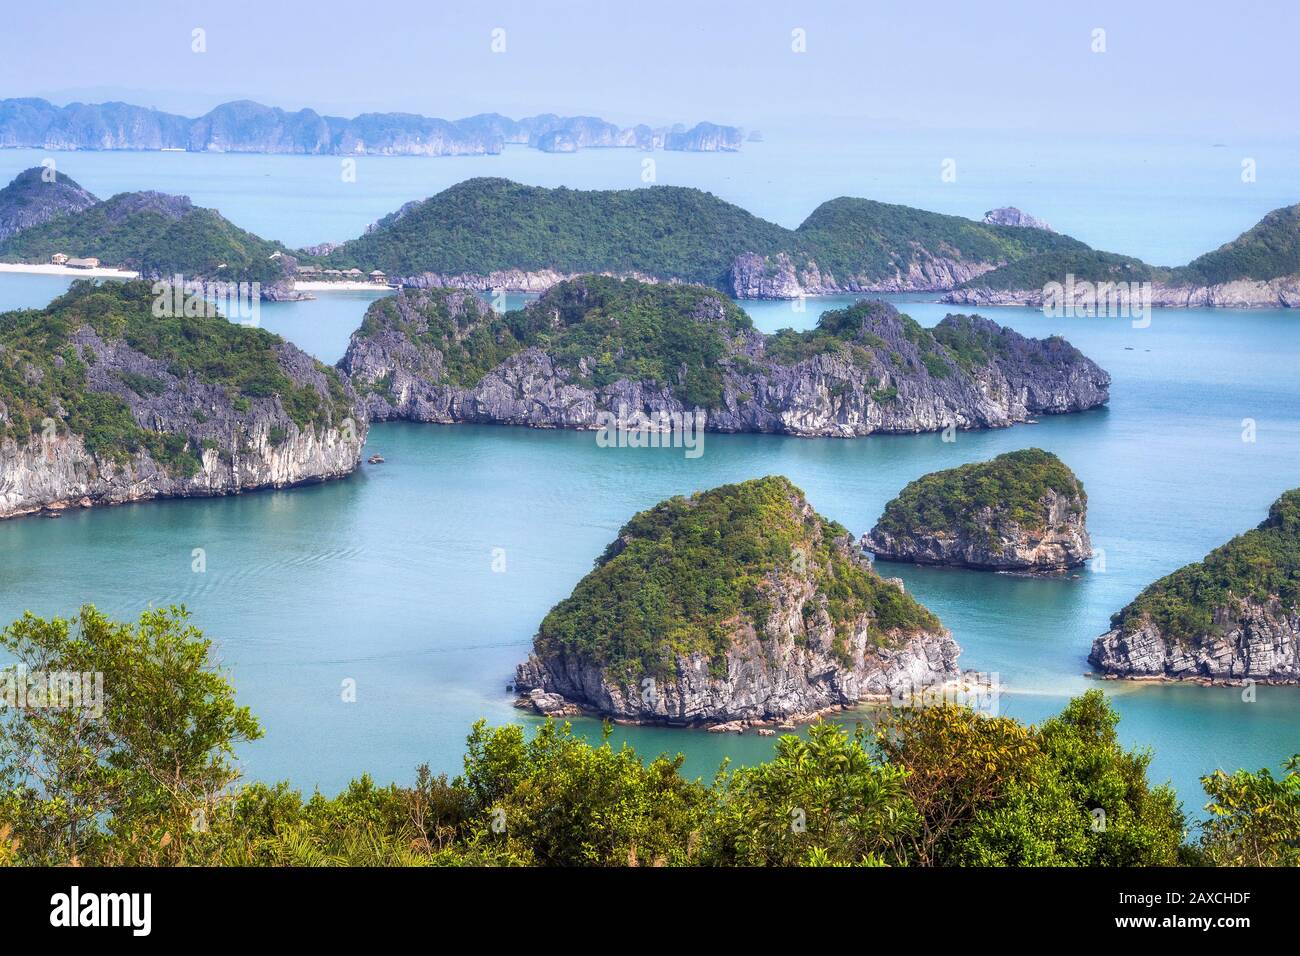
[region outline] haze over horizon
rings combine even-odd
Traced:
[[[761,129],[800,129],[812,136],[838,126],[1021,129],[1065,137],[1126,133],[1205,137],[1292,136],[1297,116],[1288,64],[1300,20],[1300,7],[1275,0],[1242,3],[1230,9],[1199,0],[1184,5],[1177,16],[1107,0],[1060,7],[1015,0],[993,9],[944,0],[923,9],[899,2],[750,5],[731,0],[706,6],[671,0],[643,7],[574,0],[566,3],[452,2],[433,7],[410,0],[380,0],[360,7],[331,0],[296,9],[261,4],[139,1],[128,28],[120,10],[73,0],[54,13],[39,4],[11,7],[0,40],[0,97],[41,96],[56,102],[121,100],[194,116],[228,100],[246,98],[282,108],[348,116],[363,112],[411,112],[451,119],[482,112],[590,114],[624,124],[710,121]],[[194,30],[202,30],[205,52],[194,53]],[[1097,30],[1104,30],[1104,52],[1097,52]]]

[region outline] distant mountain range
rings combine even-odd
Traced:
[[[1147,282],[1154,306],[1300,307],[1300,205],[1275,210],[1235,240],[1178,268],[1160,267],[1093,247],[1041,227],[971,219],[845,196],[820,204],[796,230],[771,223],[700,189],[662,186],[625,190],[547,189],[490,177],[466,180],[424,200],[409,202],[348,242],[295,250],[246,232],[212,210],[194,206],[187,198],[149,192],[123,193],[100,202],[63,174],[47,183],[38,168],[25,171],[0,194],[0,262],[44,263],[59,253],[160,277],[177,273],[196,279],[259,280],[268,299],[294,296],[294,278],[360,276],[379,270],[386,280],[410,287],[539,292],[576,275],[595,273],[646,280],[706,284],[740,298],[788,299],[806,295],[940,291],[945,301],[977,305],[1040,305],[1049,283]],[[1010,206],[987,216],[1008,222],[1036,221]]]
[[[703,122],[689,128],[682,125],[655,128],[644,124],[624,128],[595,117],[546,114],[516,120],[491,112],[453,121],[406,113],[367,113],[351,118],[324,116],[308,108],[292,112],[245,100],[226,103],[195,119],[120,102],[58,106],[39,98],[0,99],[0,148],[23,147],[68,150],[154,150],[329,155],[419,155],[432,156],[497,154],[508,144],[525,145],[549,152],[572,152],[585,148],[612,147],[710,152],[739,150],[745,135],[740,128]]]

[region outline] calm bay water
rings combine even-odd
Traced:
[[[998,431],[962,434],[950,445],[936,435],[880,436],[848,441],[709,434],[698,460],[671,449],[599,449],[592,434],[497,427],[388,424],[373,427],[368,448],[388,458],[342,482],[235,498],[154,503],[0,523],[0,619],[71,612],[84,600],[125,618],[149,604],[184,603],[215,641],[240,696],[262,720],[268,736],[241,751],[247,775],[333,791],[364,770],[383,780],[408,780],[419,761],[455,773],[471,722],[533,721],[512,707],[505,686],[546,610],[569,591],[629,515],[670,495],[777,472],[791,477],[821,512],[861,534],[907,481],[929,471],[1035,444],[1058,453],[1087,484],[1093,544],[1106,552],[1105,570],[1046,580],[882,564],[942,618],[963,648],[962,666],[997,673],[1008,688],[1001,711],[1026,720],[1040,720],[1095,683],[1082,676],[1091,639],[1106,629],[1109,616],[1148,583],[1257,523],[1280,492],[1300,483],[1300,388],[1294,377],[1300,325],[1285,312],[1161,311],[1148,329],[1133,329],[1127,320],[1049,319],[1029,310],[995,309],[985,313],[1030,335],[1063,334],[1115,376],[1110,408]],[[1190,810],[1201,806],[1197,776],[1213,767],[1273,766],[1300,748],[1300,690],[1260,687],[1252,704],[1235,689],[1105,683],[1121,714],[1124,740],[1156,749],[1152,777],[1173,782]],[[372,294],[335,294],[313,302],[265,304],[262,322],[328,362],[337,361]],[[771,738],[649,728],[617,728],[614,735],[648,753],[684,751],[689,773],[709,776],[725,756],[744,763],[770,754]],[[760,328],[805,327],[843,300],[810,301],[802,314],[787,303],[746,303]],[[61,279],[0,275],[0,309],[42,304],[66,285]],[[896,301],[925,326],[938,321],[949,308],[914,298]],[[207,551],[207,573],[191,572],[191,551]],[[341,682],[357,681],[357,703],[341,702]],[[1257,441],[1241,441],[1246,417],[1257,421]],[[506,571],[492,571],[497,548],[505,549]],[[595,736],[598,723],[577,722]]]

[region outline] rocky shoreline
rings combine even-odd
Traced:
[[[1095,639],[1088,660],[1106,677],[1236,684],[1247,682],[1300,685],[1300,610],[1295,591],[1300,538],[1300,488],[1284,493],[1272,506],[1267,520],[1211,552],[1204,560],[1183,567],[1151,585],[1112,618],[1110,630]]]
[[[1080,566],[1092,556],[1091,540],[1086,529],[1087,496],[1076,476],[1053,454],[1034,448],[1003,454],[990,461],[973,463],[917,478],[887,505],[882,517],[861,542],[879,560],[1035,575],[1058,574]]]
[[[1088,660],[1105,678],[1201,683],[1213,686],[1240,685],[1247,681],[1279,685],[1300,685],[1300,614],[1286,610],[1277,602],[1240,601],[1215,615],[1219,633],[1190,642],[1172,639],[1151,622],[1129,632],[1115,627],[1095,640]]]
[[[193,368],[178,368],[167,354],[153,356],[79,318],[80,297],[100,294],[87,283],[55,302],[58,319],[72,325],[65,348],[52,360],[58,369],[75,360],[86,368],[76,396],[57,398],[44,427],[24,441],[11,434],[0,440],[0,519],[168,497],[212,497],[270,488],[284,488],[345,477],[357,469],[369,424],[347,381],[294,346],[264,332],[231,325],[221,318],[201,319],[198,334],[205,328],[241,341],[243,349],[266,349],[263,377],[274,374],[283,385],[270,392],[260,385],[244,393]],[[114,284],[107,293],[120,297],[117,307],[147,315],[151,296],[146,283]],[[83,421],[75,407],[99,408],[84,435],[70,423]],[[103,447],[102,432],[109,427],[126,435],[110,448]],[[25,367],[29,381],[42,381],[49,373],[31,364]],[[0,396],[0,421],[22,408],[6,409]],[[230,350],[240,347],[228,340],[207,347]],[[308,421],[302,409],[313,407]]]
[[[937,335],[983,342],[980,364],[970,364],[888,304],[859,302],[852,313],[834,313],[853,325],[840,348],[823,348],[798,361],[786,359],[781,343],[752,329],[724,333],[726,353],[708,371],[720,374],[720,397],[705,408],[705,430],[838,437],[997,427],[1032,421],[1037,415],[1076,412],[1098,407],[1108,402],[1109,375],[1061,339],[1033,340],[979,317],[951,316],[936,329]],[[448,374],[446,348],[431,344],[431,330],[449,322],[456,326],[456,346],[492,328],[497,316],[473,294],[438,290],[404,291],[371,306],[366,323],[354,334],[339,367],[351,378],[372,420],[400,419],[440,423],[475,422],[597,430],[613,414],[653,421],[691,416],[697,407],[667,382],[621,378],[600,386],[585,375],[586,357],[574,367],[541,347],[525,346],[487,369],[477,382],[459,384]],[[736,319],[718,292],[685,286],[698,292],[693,312],[681,320],[723,327]],[[537,316],[550,315],[546,296],[526,308]],[[556,289],[567,295],[589,279]]]
[[[891,294],[946,291],[996,268],[998,263],[970,261],[921,253],[918,258],[909,262],[906,271],[896,270],[892,276],[882,279],[869,280],[853,278],[838,280],[831,273],[822,271],[815,261],[809,260],[803,269],[797,268],[789,255],[782,252],[768,258],[755,253],[745,253],[734,260],[727,276],[727,291],[737,299],[764,300],[792,300],[804,297],[861,294]]]
[[[1150,283],[1150,306],[1162,308],[1272,309],[1300,307],[1300,275],[1269,280],[1238,280],[1212,285],[1168,285],[1157,282]],[[977,287],[950,290],[939,300],[944,303],[988,307],[1026,307],[1041,308],[1045,302],[1043,289],[1025,290],[996,290]],[[1074,307],[1082,312],[1085,302],[1076,295]]]
[[[897,582],[881,579],[844,529],[818,516],[797,488],[778,475],[669,500],[633,517],[590,572],[541,623],[531,655],[517,667],[514,685],[520,704],[548,717],[588,713],[627,722],[727,729],[787,724],[875,699],[911,694],[959,680],[958,648],[950,632]],[[690,597],[700,578],[717,575],[728,588],[731,581],[747,581],[731,609],[708,611]],[[649,617],[634,593],[610,600],[647,574],[660,576],[654,612]],[[855,598],[828,594],[823,585],[833,578]],[[753,556],[784,548],[790,557],[773,561]],[[666,571],[666,561],[689,562],[692,570]],[[693,535],[698,546],[672,543]]]

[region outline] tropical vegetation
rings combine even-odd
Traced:
[[[1300,488],[1284,493],[1271,507],[1268,516],[1258,527],[1235,537],[1210,553],[1202,561],[1189,564],[1149,585],[1136,599],[1112,617],[1111,626],[1129,634],[1150,623],[1163,634],[1178,641],[1195,643],[1214,634],[1217,613],[1238,601],[1277,602],[1289,614],[1300,605]]]
[[[81,279],[44,309],[19,310],[0,314],[0,439],[12,439],[21,446],[49,435],[49,429],[79,435],[94,456],[119,461],[145,448],[158,461],[191,473],[197,466],[197,447],[185,433],[147,428],[134,418],[128,396],[155,396],[168,385],[163,376],[126,372],[103,384],[91,385],[90,371],[99,354],[91,342],[119,342],[161,364],[168,376],[223,387],[237,409],[258,398],[278,396],[287,414],[301,427],[341,422],[350,414],[345,385],[336,370],[317,366],[326,377],[328,395],[306,385],[297,385],[282,368],[280,352],[286,345],[280,337],[261,329],[238,325],[218,316],[154,315],[152,286],[145,281],[97,283]]]
[[[778,475],[669,499],[631,518],[597,561],[594,569],[543,619],[535,643],[539,655],[559,650],[597,664],[622,679],[673,674],[677,654],[702,653],[721,668],[734,635],[747,625],[762,634],[770,606],[770,590],[782,576],[810,576],[845,646],[865,615],[872,637],[883,646],[921,631],[941,631],[937,618],[902,590],[885,582],[851,552],[847,529],[814,513],[798,488]]]
[[[0,648],[20,669],[0,670],[0,685],[12,692],[21,674],[29,706],[0,708],[0,863],[11,865],[480,866],[847,866],[1075,865],[1080,866],[1295,865],[1300,836],[1300,755],[1286,762],[1277,778],[1268,770],[1207,774],[1208,820],[1189,824],[1169,787],[1148,782],[1150,752],[1128,750],[1117,741],[1117,716],[1099,689],[1072,700],[1059,715],[1034,726],[950,704],[889,711],[851,730],[826,721],[778,739],[771,759],[750,767],[722,766],[712,781],[684,777],[682,756],[645,759],[627,746],[589,741],[566,724],[473,726],[461,770],[454,778],[419,767],[410,785],[379,785],[364,774],[335,796],[306,795],[285,783],[241,783],[233,754],[264,731],[213,662],[211,644],[180,608],[148,610],[135,622],[114,622],[87,605],[71,620],[25,616],[0,632]],[[102,695],[97,706],[30,707],[34,674],[102,674]]]
[[[1087,496],[1081,482],[1056,455],[1038,448],[1030,448],[1002,454],[989,461],[972,463],[928,474],[909,483],[886,507],[876,529],[891,534],[978,532],[984,525],[983,515],[992,513],[1000,520],[1009,520],[1028,530],[1040,530],[1046,522],[1045,500],[1052,495],[1064,497],[1075,512],[1086,508]]]

